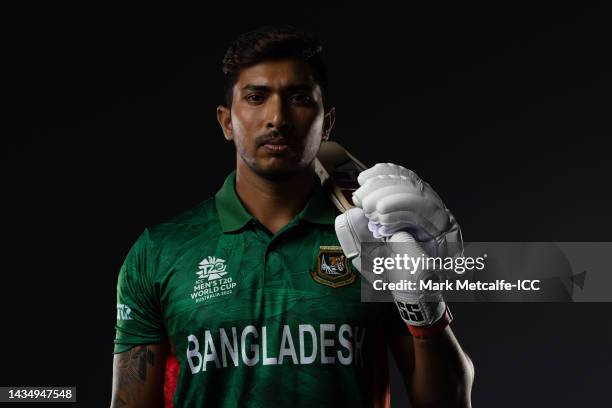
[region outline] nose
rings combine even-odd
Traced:
[[[281,131],[287,131],[290,127],[289,116],[287,110],[286,112],[287,107],[282,98],[278,96],[274,96],[269,100],[267,112],[266,127],[269,130],[275,129]]]

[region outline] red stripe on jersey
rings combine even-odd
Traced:
[[[173,347],[168,347],[169,352],[166,361],[165,377],[164,386],[164,399],[166,408],[174,408],[173,401],[176,388],[180,371],[180,366],[176,357],[174,351]]]

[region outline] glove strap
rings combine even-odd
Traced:
[[[448,325],[453,321],[453,317],[447,305],[445,312],[441,318],[437,321],[431,325],[427,326],[415,326],[407,324],[408,329],[414,338],[429,338],[434,337],[438,335],[443,332]]]

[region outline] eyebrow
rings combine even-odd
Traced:
[[[304,84],[293,85],[289,86],[283,90],[284,92],[307,91],[311,92],[314,88],[314,85]],[[241,89],[244,91],[253,91],[266,92],[270,92],[271,87],[264,85],[247,84]]]

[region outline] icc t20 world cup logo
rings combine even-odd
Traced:
[[[220,258],[217,258],[213,256],[209,256],[200,261],[198,268],[201,269],[195,273],[201,278],[206,278],[210,281],[218,279],[222,277],[227,274],[225,260]]]

